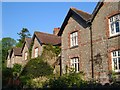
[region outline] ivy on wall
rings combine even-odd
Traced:
[[[32,53],[32,48],[34,44],[34,42],[32,40],[29,50],[29,59],[31,59]]]

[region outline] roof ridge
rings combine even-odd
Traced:
[[[89,15],[93,15],[89,13],[82,10],[78,9],[74,7],[70,7],[70,9],[79,11]]]
[[[25,39],[31,39],[31,37],[25,37]]]
[[[40,33],[53,36],[58,37],[59,37],[59,36],[52,34],[44,32],[36,31],[34,32],[36,33]]]

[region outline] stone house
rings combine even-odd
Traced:
[[[57,35],[60,29],[61,28],[54,28],[53,33],[54,34],[50,34],[41,32],[35,32],[32,39],[30,38],[25,38],[25,40],[23,44],[22,48],[19,48],[15,47],[10,50],[7,57],[7,67],[12,68],[13,66],[13,64],[17,63],[22,65],[22,66],[26,65],[26,64],[30,58],[35,58],[41,55],[42,53],[43,48],[45,45],[52,44],[54,46],[61,46],[61,38],[58,36]],[[57,58],[56,56],[56,59],[53,60],[49,60],[49,64],[53,65]],[[30,50],[31,48],[31,52]],[[60,68],[60,65],[59,66]]]
[[[22,57],[21,48],[13,47],[10,52],[7,58],[7,67],[12,68],[14,64],[21,64],[22,66]]]
[[[29,51],[31,44],[31,38],[25,38],[25,41],[21,50],[22,56],[22,65],[25,65],[28,61],[30,59],[30,55]]]
[[[43,47],[46,45],[50,44],[54,46],[60,46],[61,44],[61,38],[59,36],[52,34],[45,33],[41,32],[35,32],[32,39],[32,45],[33,43],[32,49],[31,58],[35,58],[39,56],[41,56],[41,55],[43,51]],[[53,65],[52,64],[56,61],[52,60],[49,60],[49,64]]]
[[[94,10],[92,14],[89,14],[80,10],[78,10],[74,8],[70,8],[70,9],[64,21],[58,34],[60,37],[61,35],[61,46],[62,51],[61,54],[62,72],[63,74],[68,72],[73,68],[75,72],[80,72],[82,71],[85,75],[84,74],[86,80],[94,79],[99,81],[100,82],[105,83],[109,82],[110,78],[110,72],[113,71],[116,73],[117,80],[119,79],[120,63],[120,16],[120,10],[119,6],[120,2],[106,2],[102,1],[104,2],[98,2],[98,3]]]

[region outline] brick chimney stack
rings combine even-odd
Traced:
[[[57,35],[60,29],[60,27],[56,28],[54,28],[53,33],[55,35]]]

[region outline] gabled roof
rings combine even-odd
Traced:
[[[57,45],[61,44],[61,37],[53,34],[44,33],[42,32],[38,32],[36,31],[33,36],[33,39],[36,37],[39,41],[41,44],[48,44]]]
[[[92,14],[92,16],[90,20],[90,22],[92,22],[99,10],[103,4],[103,2],[106,0],[100,0],[97,4]]]
[[[75,8],[70,8],[68,12],[67,16],[66,16],[64,21],[58,34],[60,37],[62,33],[70,17],[73,15],[79,19],[77,20],[81,20],[81,19],[85,22],[86,22],[91,18],[91,14],[88,13],[77,9]],[[85,23],[86,25],[88,24],[86,23]]]
[[[80,16],[86,21],[90,19],[91,18],[91,14],[88,13],[81,10],[79,10],[75,8],[71,8],[74,12]]]
[[[25,41],[28,47],[29,48],[31,44],[32,39],[30,38],[25,38]]]
[[[25,45],[26,44],[29,49],[31,44],[32,39],[30,38],[25,38],[24,44],[23,45],[21,51],[22,52]]]
[[[10,59],[11,57],[13,52],[14,52],[14,56],[22,56],[21,49],[22,48],[17,47],[13,47],[11,50],[10,55]]]
[[[83,24],[89,25],[90,25],[90,24],[94,19],[99,10],[103,4],[103,2],[106,0],[100,0],[97,4],[92,14],[89,14],[83,11],[79,10],[75,8],[70,8],[70,10],[69,10],[67,15],[64,21],[58,34],[60,37],[62,33],[67,23],[67,22],[71,16],[72,15],[74,15],[78,17],[78,20],[80,16],[84,21],[85,21],[87,22]],[[90,22],[90,23],[89,24],[89,22]]]

